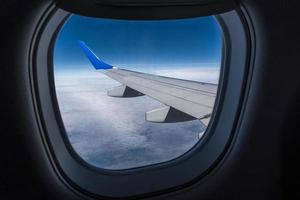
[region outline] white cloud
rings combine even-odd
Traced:
[[[121,169],[134,167],[163,162],[178,157],[193,147],[198,142],[198,134],[203,130],[201,124],[196,120],[187,122],[172,124],[160,124],[146,122],[144,118],[145,112],[160,107],[162,104],[146,96],[133,98],[115,98],[107,96],[107,90],[118,85],[118,83],[102,74],[91,70],[92,71],[78,72],[74,73],[62,72],[56,74],[55,79],[58,100],[63,120],[70,140],[76,152],[86,160],[97,167],[112,169]],[[199,80],[212,82],[218,80],[217,75],[218,71],[215,69],[203,69],[179,70],[160,70],[156,71],[157,74],[179,78],[184,78],[192,80]]]

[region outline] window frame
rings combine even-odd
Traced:
[[[236,10],[216,16],[224,32],[223,56],[217,97],[214,110],[207,130],[200,142],[189,151],[178,158],[165,162],[136,168],[121,170],[108,170],[95,167],[83,160],[73,149],[66,134],[60,114],[55,91],[53,68],[53,56],[54,46],[58,32],[70,14],[52,5],[44,16],[36,30],[36,34],[32,41],[30,57],[29,56],[32,91],[36,113],[45,147],[48,151],[48,155],[61,179],[72,188],[90,196],[96,196],[114,198],[141,197],[168,192],[192,184],[211,172],[215,167],[220,165],[232,141],[240,112],[245,86],[245,78],[247,74],[250,55],[250,40],[249,27],[244,18],[242,10]]]

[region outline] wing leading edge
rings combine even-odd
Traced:
[[[116,68],[101,61],[83,42],[79,42],[80,46],[96,70],[104,69],[103,73],[122,84],[114,89],[108,91],[108,96],[119,97],[134,97],[144,95],[148,96],[159,101],[165,105],[164,107],[147,112],[145,117],[147,121],[156,122],[165,122],[165,123],[186,121],[198,119],[207,126],[212,112],[217,90],[217,85],[213,84],[179,79],[172,78],[121,69]]]

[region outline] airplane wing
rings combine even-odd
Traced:
[[[153,122],[168,122],[166,123],[185,121],[198,119],[207,126],[212,112],[217,91],[217,85],[215,84],[178,79],[133,71],[123,69],[119,69],[103,62],[87,47],[85,43],[80,41],[79,44],[90,61],[97,70],[102,69],[104,74],[113,79],[123,84],[107,92],[109,96],[118,97],[134,97],[144,95],[146,95],[164,104],[164,107],[150,111],[146,113],[146,120]]]

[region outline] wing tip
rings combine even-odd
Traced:
[[[82,49],[86,56],[92,64],[93,66],[96,70],[105,69],[111,69],[114,67],[100,60],[92,50],[88,47],[84,41],[78,40],[78,43],[81,49]]]

